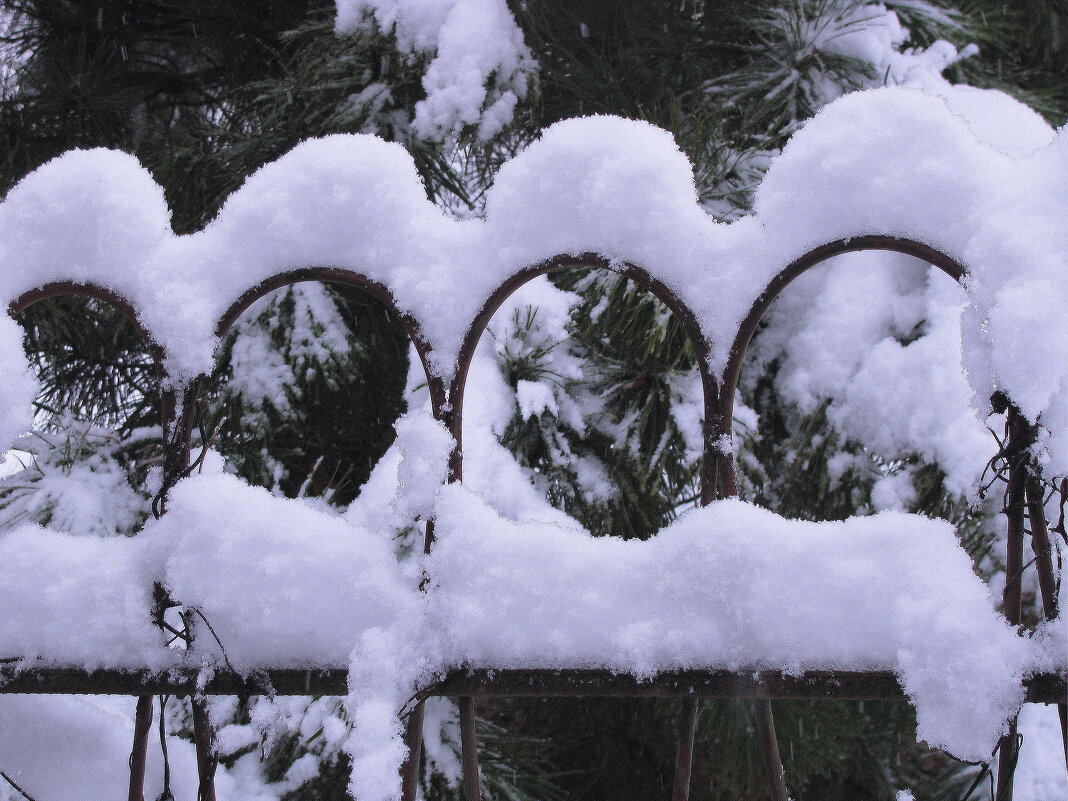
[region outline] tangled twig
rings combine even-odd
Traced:
[[[13,780],[7,773],[0,771],[0,776],[17,792],[27,801],[37,801]]]
[[[161,752],[163,763],[163,787],[160,795],[156,801],[174,801],[174,797],[170,787],[170,768],[167,744],[167,737],[165,725],[165,710],[169,695],[161,695],[159,698],[160,705],[159,724],[159,736]]]

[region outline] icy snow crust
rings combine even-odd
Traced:
[[[441,423],[413,412],[398,425],[399,446],[365,490],[368,498],[396,494],[387,504],[356,503],[344,518],[252,488],[225,474],[195,476],[173,488],[169,512],[134,539],[74,537],[29,526],[0,536],[0,608],[20,613],[0,615],[0,660],[92,667],[263,667],[350,665],[354,790],[362,801],[396,797],[404,744],[397,713],[415,689],[451,667],[602,667],[646,676],[673,668],[894,670],[917,707],[921,737],[967,759],[985,758],[1022,699],[1021,678],[1033,670],[1063,667],[1040,642],[1022,639],[1005,624],[947,524],[898,513],[823,525],[791,521],[733,500],[688,513],[647,543],[595,537],[560,518],[525,518],[523,499],[503,473],[481,482],[509,496],[520,522],[503,518],[469,488],[444,483],[451,440]],[[364,134],[309,140],[250,177],[202,232],[175,237],[162,190],[131,156],[107,150],[71,151],[27,176],[0,205],[0,301],[7,303],[52,281],[94,283],[126,297],[164,353],[171,380],[180,384],[212,369],[217,321],[242,294],[274,274],[324,265],[355,271],[388,291],[430,345],[430,371],[447,384],[472,321],[502,283],[523,268],[562,254],[594,253],[647,270],[692,309],[711,349],[711,371],[721,375],[738,325],[772,277],[816,245],[866,234],[894,235],[927,244],[966,266],[968,302],[961,344],[979,409],[994,388],[1003,389],[1043,430],[1047,475],[1068,475],[1068,342],[1056,311],[1068,306],[1068,130],[1029,155],[1011,156],[979,140],[943,100],[913,90],[885,89],[843,96],[802,128],[767,172],[752,217],[719,224],[698,206],[690,163],[666,132],[643,123],[601,116],[560,122],[500,170],[482,220],[451,221],[429,201],[405,149]],[[0,435],[27,428],[33,391],[15,324],[0,326],[5,358],[0,386]],[[149,615],[155,581],[212,625],[222,646],[201,627],[189,653],[166,648]],[[392,534],[416,518],[436,517],[439,540],[424,564],[428,588],[396,559]],[[527,388],[521,398],[531,412],[554,400]]]

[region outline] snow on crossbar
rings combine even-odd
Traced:
[[[1059,358],[1060,333],[1018,324],[1022,313],[1046,325],[1066,305],[1068,131],[1028,159],[1014,160],[980,142],[939,100],[913,91],[855,92],[832,104],[799,131],[766,174],[752,215],[728,225],[711,220],[697,205],[691,166],[667,133],[643,123],[604,117],[560,122],[500,170],[482,220],[450,221],[428,201],[405,149],[365,135],[307,141],[249,178],[203,231],[174,236],[162,190],[131,156],[111,151],[71,151],[27,176],[0,205],[0,298],[14,315],[43,298],[67,294],[106,300],[138,325],[157,363],[167,449],[155,517],[136,538],[97,539],[25,525],[0,537],[0,692],[139,694],[130,797],[136,799],[154,693],[192,694],[203,795],[213,799],[211,743],[204,694],[346,694],[351,721],[352,792],[362,801],[415,797],[424,698],[459,696],[467,800],[479,796],[472,699],[499,695],[684,697],[675,798],[687,797],[697,697],[755,698],[758,734],[775,799],[786,799],[769,701],[780,698],[908,699],[916,706],[919,736],[965,759],[985,760],[1000,742],[1002,797],[1011,792],[1016,712],[1024,701],[1063,703],[1068,669],[1039,480],[1068,474],[1068,358]],[[919,257],[964,285],[971,301],[962,342],[981,416],[991,396],[1009,419],[1006,586],[1000,613],[948,523],[893,512],[828,524],[788,520],[737,499],[730,423],[743,356],[764,313],[789,282],[834,254],[884,249]],[[493,314],[517,288],[537,275],[568,268],[612,269],[652,291],[682,322],[698,354],[704,397],[701,503],[647,542],[593,536],[575,525],[506,519],[463,483],[464,388],[477,343]],[[401,570],[386,532],[330,515],[202,467],[190,457],[199,396],[219,342],[245,309],[272,290],[303,280],[353,285],[375,296],[402,320],[425,370],[431,408],[397,422],[403,448],[395,515],[427,521],[422,577]],[[5,372],[0,388],[0,436],[10,439],[30,425],[33,394],[17,325],[0,323]],[[1023,537],[1028,519],[1047,621],[1032,635],[1019,631]]]

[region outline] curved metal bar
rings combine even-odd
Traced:
[[[745,353],[765,313],[786,287],[805,272],[832,257],[846,253],[870,250],[883,250],[911,255],[937,267],[959,283],[966,275],[965,268],[947,255],[925,244],[907,239],[882,235],[867,235],[828,243],[811,250],[790,264],[773,278],[757,298],[741,323],[731,347],[720,387],[719,414],[721,442],[729,442],[735,394]],[[774,798],[785,800],[788,796],[779,755],[770,700],[759,699],[755,706],[763,756],[770,789]],[[738,495],[733,452],[725,447],[717,461],[719,468],[718,483],[722,496],[730,497]]]
[[[433,416],[448,427],[447,397],[444,381],[432,371],[430,360],[432,347],[423,335],[418,322],[411,314],[401,311],[392,292],[384,285],[359,273],[345,269],[328,267],[312,267],[295,269],[274,275],[245,291],[230,305],[217,322],[214,333],[220,339],[226,335],[242,314],[257,301],[273,291],[299,283],[316,281],[355,287],[375,298],[389,309],[400,321],[417,352],[426,378]],[[425,524],[424,549],[428,553],[434,538],[432,519]]]
[[[160,399],[161,426],[165,443],[176,413],[176,397],[174,389],[168,385],[168,374],[166,368],[166,351],[143,324],[132,304],[117,292],[90,282],[59,281],[51,282],[26,292],[9,304],[8,313],[13,317],[40,301],[57,297],[80,297],[99,300],[108,304],[125,317],[138,331],[145,342],[155,367],[157,387]]]
[[[939,250],[918,241],[886,235],[865,235],[834,241],[815,248],[794,261],[774,277],[757,298],[740,325],[731,348],[720,385],[719,416],[726,427],[722,433],[728,434],[733,412],[734,397],[744,357],[751,340],[767,310],[789,284],[810,269],[835,256],[858,251],[888,251],[913,256],[938,268],[960,284],[968,273],[965,267]],[[720,485],[725,496],[737,495],[733,456],[727,453],[721,463]]]
[[[313,267],[290,270],[270,277],[247,290],[227,308],[216,324],[215,333],[218,338],[225,336],[237,320],[251,305],[274,290],[299,283],[315,281],[355,287],[367,293],[386,306],[401,322],[418,353],[427,381],[433,412],[436,418],[442,419],[442,408],[445,404],[446,396],[444,382],[432,372],[429,359],[432,347],[423,335],[417,320],[410,314],[401,311],[391,291],[384,285],[359,273],[340,268],[324,267]]]
[[[448,422],[456,442],[451,465],[450,483],[462,480],[462,410],[466,382],[476,347],[490,320],[506,299],[522,286],[534,278],[557,270],[583,268],[609,270],[632,280],[658,298],[681,320],[694,347],[701,374],[704,399],[704,462],[702,466],[700,504],[705,505],[715,497],[716,455],[714,444],[722,428],[719,419],[717,383],[709,365],[710,347],[694,314],[668,286],[637,265],[611,260],[597,253],[587,253],[579,255],[562,255],[525,268],[512,275],[492,293],[472,322],[463,340],[457,361],[457,367],[449,392]]]
[[[451,461],[450,482],[462,481],[462,409],[466,382],[477,345],[490,320],[506,299],[522,286],[534,278],[561,269],[580,268],[609,270],[629,279],[653,294],[681,320],[694,347],[701,375],[704,405],[703,437],[704,441],[699,504],[705,505],[715,498],[719,451],[717,447],[723,428],[718,412],[717,384],[710,367],[710,347],[692,310],[665,284],[637,265],[612,261],[599,254],[588,253],[577,256],[558,256],[516,272],[493,292],[471,324],[463,340],[457,362],[457,367],[450,390],[447,417],[455,442]],[[676,773],[672,798],[683,801],[688,797],[692,764],[693,730],[696,719],[696,702],[690,702],[680,733],[676,757]],[[465,797],[470,801],[478,800],[478,767],[470,698],[461,697],[461,724],[466,722],[464,744],[464,777]],[[430,548],[434,531],[428,526],[426,548]]]
[[[49,282],[24,293],[9,304],[8,313],[12,318],[39,301],[57,297],[80,297],[98,300],[108,304],[126,318],[137,330],[146,344],[155,368],[157,389],[160,400],[161,427],[166,455],[167,433],[174,419],[175,409],[175,394],[173,389],[168,387],[164,348],[151,334],[141,321],[133,305],[117,292],[93,283],[82,283],[70,281]],[[135,727],[130,757],[130,775],[128,789],[129,801],[143,801],[143,793],[149,729],[152,717],[153,699],[151,695],[141,695],[137,698]]]
[[[117,292],[93,283],[82,283],[70,281],[61,281],[48,283],[24,293],[9,304],[8,313],[12,318],[39,301],[57,297],[80,297],[103,301],[118,311],[133,324],[147,344],[151,356],[161,379],[165,378],[165,350],[155,339],[141,321],[133,305]]]

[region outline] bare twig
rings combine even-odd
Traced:
[[[37,801],[33,797],[17,784],[7,773],[0,771],[0,776],[6,781],[27,801]]]

